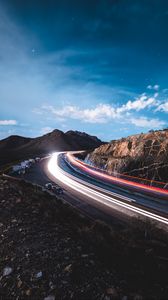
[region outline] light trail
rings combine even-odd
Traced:
[[[66,155],[68,159],[72,164],[76,166],[80,169],[84,170],[86,173],[98,176],[103,178],[114,183],[120,183],[123,185],[137,188],[141,190],[152,192],[163,195],[168,197],[168,190],[165,190],[161,188],[157,187],[148,186],[141,183],[136,182],[120,178],[101,173],[101,172],[91,169],[88,164],[82,162],[74,157],[72,153],[67,153]]]
[[[130,204],[125,203],[121,200],[116,199],[113,197],[108,196],[104,194],[103,195],[103,190],[105,194],[107,192],[101,188],[101,193],[100,191],[96,191],[94,190],[95,186],[89,183],[89,187],[85,185],[87,183],[84,181],[80,180],[80,182],[76,180],[76,177],[69,174],[61,169],[58,164],[58,158],[60,154],[61,153],[54,153],[49,161],[48,165],[48,169],[51,174],[60,181],[62,182],[72,189],[73,189],[78,192],[85,196],[90,198],[100,203],[109,207],[114,208],[113,204],[125,209],[126,209],[134,213],[134,214],[138,214],[168,225],[168,219],[159,215],[155,213],[152,213],[144,209],[133,206]],[[120,197],[120,194],[116,196]],[[131,198],[128,199],[132,200]],[[121,198],[122,200],[122,195]]]

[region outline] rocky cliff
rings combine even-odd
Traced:
[[[120,173],[134,176],[138,176],[142,178],[146,178],[152,180],[157,180],[167,182],[168,180],[168,130],[161,131],[155,131],[149,132],[145,134],[140,134],[131,136],[118,140],[114,140],[107,144],[101,146],[93,151],[87,158],[94,164],[99,167],[106,169],[110,173]]]

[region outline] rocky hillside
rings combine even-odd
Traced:
[[[46,300],[121,300],[167,299],[168,291],[167,275],[168,269],[168,237],[159,230],[154,229],[151,224],[135,223],[125,226],[121,230],[106,226],[100,222],[91,220],[79,214],[72,208],[47,192],[43,192],[39,187],[20,181],[0,177],[0,209],[1,213],[0,226],[0,299],[5,300],[15,299]]]
[[[168,182],[168,130],[161,131],[155,131],[149,132],[145,134],[140,134],[127,137],[119,140],[115,140],[94,150],[87,158],[94,164],[99,167],[105,168],[109,173],[125,173],[129,175],[138,176],[143,178],[147,178],[151,180],[157,180],[161,181]]]
[[[27,138],[19,136],[11,136],[7,138],[0,141],[0,165],[20,159],[25,158],[28,156],[44,154],[55,151],[78,150],[88,150],[93,149],[101,145],[102,143],[97,137],[89,135],[88,134],[76,131],[69,131],[65,133],[59,130],[54,130],[54,131],[43,136],[35,138]]]

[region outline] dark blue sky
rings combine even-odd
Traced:
[[[78,0],[42,1],[5,0],[0,2],[0,95],[1,99],[0,122],[0,138],[13,134],[19,134],[29,136],[36,136],[56,128],[64,130],[75,129],[97,135],[106,140],[153,129],[167,127],[168,99],[168,2],[164,0],[126,0],[82,1]]]

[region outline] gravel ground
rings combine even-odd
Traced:
[[[108,264],[109,254],[109,247],[104,247],[105,241],[102,234],[108,235],[108,229],[100,223],[96,224],[99,229],[100,235],[98,235],[95,223],[79,215],[60,200],[37,188],[29,184],[22,182],[0,178],[0,233],[1,237],[0,244],[0,299],[30,299],[61,300],[65,299],[86,300],[105,300],[120,299],[125,300],[132,299],[136,300],[149,299],[168,299],[168,286],[166,277],[168,269],[167,244],[153,240],[154,246],[149,245],[145,250],[148,260],[153,267],[146,275],[143,269],[137,262],[141,256],[141,246],[133,251],[137,256],[128,270],[129,263],[128,260],[123,270],[121,267],[123,261],[128,259],[119,254],[125,252],[123,245],[126,240],[121,241],[113,246],[114,250],[110,254],[110,260]],[[154,277],[154,281],[149,280],[149,289],[144,288],[144,281],[151,271],[151,278],[153,278],[152,272],[157,272],[155,257],[153,254],[156,248],[159,249],[159,256],[162,255],[162,260],[159,260],[160,266],[161,279],[165,277],[163,285]],[[113,244],[116,238],[113,233]],[[128,245],[127,253],[132,246]],[[103,249],[107,249],[107,257],[103,257],[102,255],[106,256],[106,251]],[[132,255],[131,249],[128,258]]]

